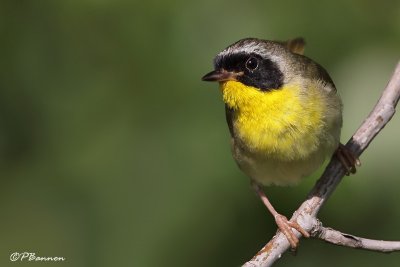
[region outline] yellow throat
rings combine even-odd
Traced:
[[[325,124],[324,120],[325,104],[324,96],[318,90],[321,85],[316,82],[309,84],[306,89],[302,89],[300,84],[289,84],[279,89],[263,92],[253,87],[245,85],[236,81],[227,81],[219,84],[223,95],[223,99],[227,106],[234,110],[233,123],[235,138],[239,138],[242,142],[250,151],[267,155],[273,158],[285,161],[304,159],[319,148]]]

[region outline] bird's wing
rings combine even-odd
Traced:
[[[297,38],[291,39],[287,41],[283,42],[278,42],[280,43],[286,47],[287,49],[293,53],[301,55],[305,54],[304,53],[305,45],[305,41],[303,38],[299,37]]]

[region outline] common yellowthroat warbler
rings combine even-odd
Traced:
[[[309,175],[322,165],[326,158],[332,156],[336,150],[339,158],[348,173],[354,173],[359,161],[340,144],[340,135],[342,123],[342,104],[333,82],[326,70],[316,62],[302,55],[304,50],[304,40],[299,38],[283,42],[247,38],[230,45],[214,58],[214,70],[204,76],[202,80],[219,82],[226,111],[226,118],[231,136],[231,145],[233,157],[241,170],[250,177],[254,188],[274,218],[280,230],[285,234],[293,249],[298,245],[298,239],[292,231],[292,227],[308,238],[308,234],[296,221],[289,221],[275,210],[262,190],[260,185],[295,185],[302,178]]]

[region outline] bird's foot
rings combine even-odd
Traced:
[[[362,166],[361,165],[361,163],[358,157],[344,145],[340,143],[339,146],[336,151],[335,154],[339,160],[342,164],[346,171],[346,175],[355,174],[356,172],[356,167]]]
[[[298,246],[299,240],[292,230],[292,228],[293,228],[299,232],[305,237],[310,237],[309,233],[302,228],[298,223],[294,221],[290,221],[284,216],[280,214],[276,214],[278,215],[275,215],[275,220],[277,225],[279,229],[286,237],[290,244],[292,250],[296,250],[297,246]]]

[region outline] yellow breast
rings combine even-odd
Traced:
[[[260,91],[254,88],[235,81],[228,81],[220,84],[224,102],[235,111],[233,121],[233,125],[236,138],[239,138],[249,151],[268,155],[269,157],[286,161],[304,159],[314,152],[317,151],[324,135],[323,131],[326,130],[324,118],[325,106],[326,105],[324,97],[318,92],[320,84],[316,82],[307,86],[306,90],[300,88],[300,84],[292,84],[279,89],[266,92]]]

